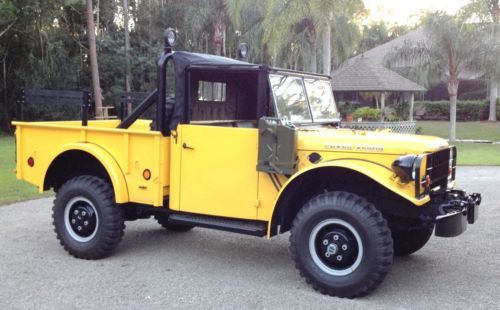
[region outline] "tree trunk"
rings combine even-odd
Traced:
[[[330,75],[331,69],[331,27],[332,23],[333,13],[330,9],[329,11],[325,17],[324,25],[323,26],[324,28],[322,34],[323,56],[323,74],[328,75]]]
[[[450,101],[450,129],[449,136],[450,142],[455,142],[456,140],[456,121],[457,103],[458,91],[459,81],[458,79],[450,78],[449,82],[448,83],[448,89]]]
[[[316,41],[314,41],[310,43],[310,56],[311,56],[310,60],[309,71],[313,73],[316,73],[317,71],[317,62],[316,45]]]
[[[98,36],[100,33],[100,0],[96,0],[96,20],[95,22],[96,26],[96,30]]]
[[[131,90],[131,78],[130,57],[129,52],[130,48],[129,31],[129,14],[128,10],[129,8],[128,4],[128,0],[123,0],[124,18],[124,23],[125,45],[125,53],[126,67],[125,86],[126,92],[130,92]],[[131,102],[127,102],[127,114],[130,114],[132,111],[132,106]]]
[[[215,51],[215,55],[219,55],[219,56],[223,54],[224,42],[224,35],[227,25],[228,19],[228,15],[227,10],[224,4],[217,8],[212,24],[214,29],[213,39]]]
[[[95,29],[93,13],[93,7],[92,0],[86,0],[87,29],[89,45],[89,52],[88,50],[90,61],[92,82],[96,113],[96,117],[102,117],[102,98],[99,77],[97,58],[96,46]]]
[[[267,43],[264,43],[262,47],[262,64],[267,65],[265,66],[270,66],[271,64],[271,58],[269,54],[269,50],[268,45]]]
[[[498,81],[494,78],[492,78],[490,82],[490,96],[489,117],[488,121],[497,121],[496,114],[496,109],[498,94]]]
[[[448,42],[446,45],[448,60],[449,79],[448,82],[448,90],[450,101],[450,134],[449,136],[450,142],[455,142],[456,138],[456,120],[457,102],[459,82],[458,71],[458,66],[456,60],[456,54],[452,44]]]

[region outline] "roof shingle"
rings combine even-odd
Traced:
[[[384,67],[380,64],[374,62],[364,57],[359,57],[343,67],[332,73],[332,82],[334,91],[373,91],[377,92],[390,91],[413,91],[411,92],[425,91],[426,89],[418,84],[405,78],[397,73]]]

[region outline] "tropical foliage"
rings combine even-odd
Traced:
[[[177,49],[217,54],[234,58],[239,42],[247,42],[250,47],[249,61],[299,70],[328,73],[342,64],[346,59],[399,36],[410,30],[406,26],[393,27],[381,22],[368,25],[362,25],[367,13],[362,0],[200,0],[93,0],[100,83],[105,105],[115,105],[118,93],[124,90],[145,91],[155,88],[156,61],[162,49],[162,32],[168,26],[177,28],[179,38]],[[16,92],[21,87],[78,90],[91,88],[88,35],[86,26],[84,0],[0,0],[0,129],[8,130],[8,124],[13,115]],[[425,83],[432,84],[436,77],[459,75],[464,65],[472,65],[485,71],[493,82],[498,78],[498,64],[499,46],[492,43],[497,42],[498,32],[491,24],[498,23],[498,0],[471,0],[471,4],[465,7],[456,18],[432,15],[423,20],[424,27],[435,27],[438,31],[429,31],[435,38],[433,46],[420,46],[420,52],[412,51],[407,55],[424,55],[423,50],[431,51],[426,56],[413,58],[423,61],[427,73]],[[449,59],[446,44],[436,44],[440,39],[449,38],[454,56]],[[470,20],[479,20],[484,28],[480,31],[469,30]],[[467,47],[468,40],[475,40],[475,60],[470,59],[471,48]],[[451,78],[450,83],[452,94],[457,82]],[[447,66],[450,59],[455,60],[452,70]]]

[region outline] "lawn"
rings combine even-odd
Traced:
[[[458,165],[500,165],[500,144],[468,143],[455,143],[458,151]],[[488,140],[500,142],[500,122],[457,122],[457,139],[469,139]],[[421,134],[437,136],[445,138],[449,138],[449,123],[444,121],[419,121],[416,126],[421,128]]]
[[[457,139],[473,139],[488,140],[500,142],[500,122],[457,122]],[[445,121],[419,121],[416,126],[421,128],[421,133],[423,134],[437,136],[445,138],[449,138],[449,122]]]
[[[50,192],[40,196],[36,187],[25,182],[17,180],[13,170],[15,167],[15,145],[13,137],[4,136],[0,136],[0,205],[35,198],[37,198],[50,195]]]

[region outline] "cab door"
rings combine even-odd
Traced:
[[[189,125],[179,125],[180,159],[180,176],[179,211],[225,217],[245,219],[257,219],[256,203],[258,184],[258,174],[256,168],[258,152],[258,128],[238,128],[187,124]]]

